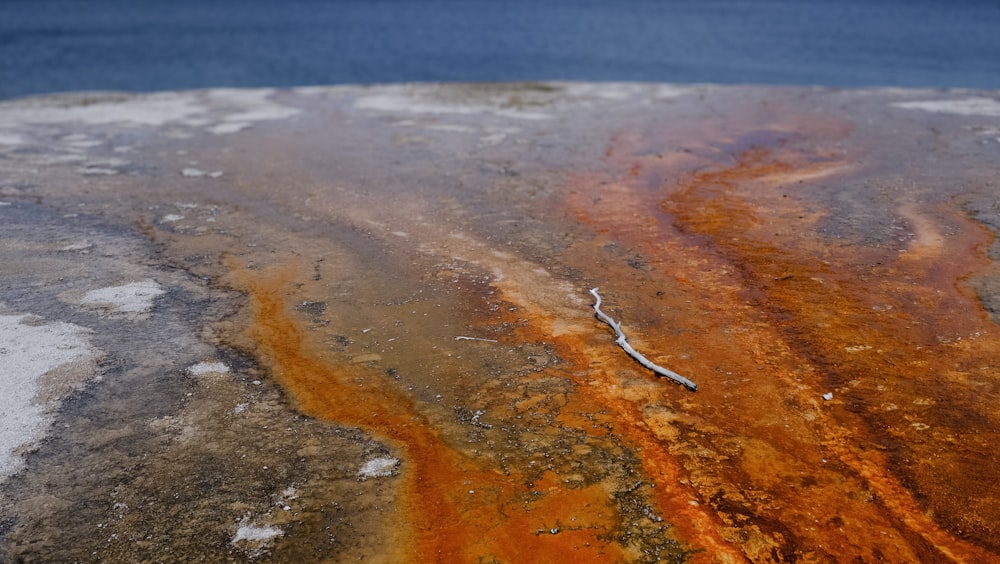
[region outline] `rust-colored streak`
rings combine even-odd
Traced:
[[[645,453],[660,452],[647,471],[679,459],[699,499],[722,521],[721,534],[754,560],[791,560],[807,554],[909,562],[944,558],[969,562],[989,561],[995,556],[964,539],[974,530],[977,542],[996,549],[997,498],[981,494],[1000,477],[991,450],[983,446],[997,439],[997,410],[988,399],[968,391],[975,388],[995,394],[997,374],[991,359],[1000,345],[993,325],[961,280],[988,263],[983,253],[991,238],[948,203],[925,202],[911,192],[903,201],[885,203],[891,222],[895,216],[906,236],[866,245],[867,233],[847,227],[835,236],[821,233],[828,204],[812,186],[850,172],[847,161],[804,141],[800,146],[743,148],[728,166],[706,163],[694,174],[691,159],[653,159],[609,148],[621,178],[577,178],[567,202],[580,221],[641,259],[652,287],[623,288],[640,350],[679,351],[660,360],[701,384],[696,396],[676,401],[653,389],[631,397],[605,392],[601,403],[617,403],[629,424],[654,434],[656,441],[643,440]],[[629,279],[629,263],[605,262],[602,279]],[[673,311],[669,323],[641,312]],[[676,496],[664,495],[663,504],[677,506]],[[649,180],[682,177],[676,184]],[[650,408],[662,402],[677,408]],[[623,302],[611,293],[609,303]]]
[[[386,546],[385,561],[442,562],[466,562],[494,558],[509,562],[563,562],[568,556],[579,562],[605,562],[623,559],[619,547],[605,537],[617,524],[617,509],[610,505],[608,493],[598,486],[568,489],[554,483],[533,486],[542,490],[537,502],[525,502],[529,489],[525,476],[511,471],[508,476],[450,448],[412,400],[376,378],[365,378],[362,370],[351,365],[323,359],[322,347],[288,314],[288,296],[295,281],[308,279],[308,270],[294,262],[265,271],[240,269],[232,260],[229,283],[250,293],[254,321],[245,332],[277,379],[293,395],[304,414],[346,425],[355,425],[391,441],[406,453],[401,472],[404,480],[403,509],[394,546]]]
[[[574,408],[592,412],[608,412],[603,422],[639,449],[643,475],[648,476],[656,486],[653,493],[657,506],[669,519],[680,538],[699,550],[690,556],[691,562],[741,562],[745,556],[720,531],[720,523],[716,515],[696,501],[698,494],[687,484],[687,473],[668,449],[664,449],[664,436],[658,436],[656,427],[643,412],[643,391],[656,395],[662,390],[625,390],[613,367],[624,364],[612,335],[595,344],[592,333],[575,332],[560,335],[556,342],[561,357],[579,374],[585,374]],[[552,334],[555,320],[535,304],[520,302],[532,315],[534,323],[518,332],[522,339],[543,339]],[[508,294],[521,295],[521,290],[508,279],[502,286]],[[600,335],[606,327],[595,321],[594,326]]]
[[[956,460],[940,463],[940,449],[955,446],[964,420],[995,416],[991,408],[961,398],[965,393],[946,377],[959,366],[970,364],[967,355],[997,350],[992,325],[969,291],[957,284],[963,277],[987,265],[982,250],[989,242],[987,233],[943,206],[919,212],[920,204],[909,201],[896,205],[894,211],[907,221],[914,235],[902,248],[847,245],[817,237],[802,201],[778,189],[792,184],[780,177],[794,168],[761,150],[742,155],[738,166],[697,176],[664,205],[682,228],[710,238],[712,247],[740,268],[753,304],[766,310],[790,348],[818,370],[823,383],[845,395],[847,408],[861,411],[884,449],[910,452],[894,460],[857,453],[846,441],[831,437],[824,444],[872,485],[894,517],[950,558],[975,562],[986,555],[942,530],[915,501],[914,493],[933,496],[939,512],[953,503],[955,485],[963,483],[973,468]],[[910,470],[900,464],[903,457],[921,460],[920,465],[932,467],[916,492],[907,492],[893,474],[912,479]],[[974,344],[958,355],[944,353],[939,343],[965,338]],[[934,222],[943,221],[960,226],[946,243]],[[913,409],[913,405],[948,405],[944,410]],[[783,229],[789,218],[799,216],[795,230]],[[960,521],[961,507],[952,505],[950,513]],[[979,515],[995,511],[985,504],[977,508]],[[962,260],[942,259],[944,252]],[[899,417],[890,413],[901,410],[908,412]],[[985,356],[974,365],[989,363]]]
[[[766,118],[656,134],[628,131],[615,135],[599,171],[576,173],[563,193],[552,189],[554,209],[533,201],[530,217],[544,225],[580,235],[550,246],[545,234],[508,248],[491,239],[493,212],[513,205],[499,190],[496,203],[473,202],[466,191],[449,193],[455,204],[442,211],[420,197],[399,196],[393,206],[378,206],[377,195],[346,191],[309,200],[309,213],[363,229],[379,244],[349,251],[364,261],[412,262],[408,269],[390,266],[352,272],[324,286],[310,282],[312,268],[279,256],[271,268],[246,270],[231,262],[232,285],[250,293],[254,311],[250,345],[309,415],[364,428],[403,454],[398,558],[415,548],[414,561],[618,561],[644,558],[622,531],[623,514],[615,499],[627,479],[644,484],[643,502],[670,524],[654,531],[695,562],[868,561],[995,561],[1000,513],[995,490],[1000,471],[992,446],[998,439],[996,330],[962,280],[988,264],[983,252],[992,240],[950,201],[933,198],[933,187],[868,194],[856,186],[871,176],[839,146],[852,128],[834,120],[791,114],[768,126]],[[407,318],[413,342],[377,369],[323,349],[322,331],[289,312],[305,293],[324,297],[346,278],[366,287],[379,275],[399,276],[405,283],[359,291],[372,304],[441,287],[455,299]],[[548,379],[531,392],[489,402],[490,414],[518,440],[495,442],[490,456],[474,455],[461,434],[435,406],[387,380],[385,367],[424,369],[450,354],[471,354],[453,342],[455,334],[490,336],[497,348],[478,363],[456,364],[419,383],[455,389],[466,406],[477,396]],[[521,435],[556,435],[569,429],[580,447],[606,450],[578,466],[587,476],[567,487],[576,450],[554,457],[570,463],[539,478],[529,470]],[[591,317],[586,289],[600,285],[608,314],[621,321],[631,343],[653,361],[693,379],[700,387],[695,394],[646,372],[616,347],[609,328]],[[507,355],[515,347],[542,343],[559,360],[536,372],[521,370]],[[627,451],[635,459],[614,478],[595,477],[609,453]],[[503,383],[479,374],[474,385],[462,369],[491,373],[499,365]],[[545,385],[567,386],[556,409]],[[684,139],[685,152],[663,148],[671,135]],[[525,417],[540,413],[551,417],[533,428]],[[369,318],[405,317],[385,307]],[[333,246],[370,245],[351,239]],[[497,464],[505,456],[525,466]]]
[[[91,280],[69,280],[40,294],[60,301],[41,313],[87,316],[92,327],[124,327],[125,317],[76,309],[84,287],[112,277],[151,276],[167,291],[138,326],[192,348],[173,359],[151,359],[141,367],[99,367],[114,377],[92,399],[67,403],[59,417],[74,422],[106,406],[118,414],[117,386],[155,372],[189,370],[182,382],[206,393],[157,392],[156,420],[88,438],[99,450],[56,448],[87,431],[76,430],[42,449],[7,485],[16,515],[0,528],[12,553],[44,558],[61,539],[86,539],[69,554],[191,554],[205,538],[219,558],[320,558],[390,562],[1000,562],[1000,312],[1000,270],[990,259],[1000,248],[983,225],[999,227],[993,117],[923,112],[896,103],[926,94],[757,88],[524,85],[435,85],[275,92],[268,96],[299,115],[222,137],[180,121],[133,150],[134,172],[76,182],[77,166],[49,162],[51,181],[8,190],[16,218],[49,218],[54,231],[14,253],[50,265],[73,259],[120,265]],[[616,345],[614,331],[594,317],[589,289],[596,287],[636,351],[699,384],[696,392],[650,373]],[[113,471],[83,491],[70,473],[46,468],[47,460],[82,460],[91,468],[117,468],[159,448],[164,467],[123,478]],[[87,516],[63,534],[55,506],[36,494],[54,477]],[[200,499],[199,517],[188,523],[142,523],[138,503],[159,499],[166,519],[191,499]],[[124,124],[90,124],[95,159],[126,133]],[[138,220],[149,246],[90,226],[115,225]],[[390,476],[358,476],[365,462],[388,454],[399,461]],[[248,543],[236,522],[280,529],[281,536]],[[48,149],[11,152],[18,179]],[[195,151],[201,168],[226,174],[179,178]],[[204,96],[206,125],[233,109]],[[227,371],[196,376],[195,355]],[[192,476],[183,496],[172,495],[173,475]],[[36,191],[49,212],[16,199]],[[108,521],[110,528],[97,539],[87,523]],[[175,134],[196,133],[182,152]],[[148,407],[120,412],[148,419]]]
[[[387,431],[387,436],[406,444],[414,467],[406,487],[419,509],[411,508],[408,515],[412,522],[409,539],[403,539],[396,550],[395,558],[403,558],[407,552],[402,547],[409,545],[418,547],[417,553],[425,557],[441,553],[453,556],[454,546],[439,546],[428,533],[437,525],[447,526],[458,522],[457,511],[441,489],[433,487],[433,482],[446,483],[449,478],[443,475],[449,469],[455,469],[457,461],[452,453],[441,447],[440,441],[412,410],[403,398],[388,396],[386,390],[371,387],[349,386],[350,376],[342,369],[320,362],[309,350],[303,332],[289,317],[281,293],[296,274],[295,268],[286,268],[257,277],[241,271],[233,272],[237,287],[245,288],[252,296],[253,322],[247,333],[258,345],[279,381],[294,395],[302,411],[310,416]],[[428,466],[437,466],[440,472],[437,477],[429,476]]]
[[[634,391],[615,390],[619,382],[612,370],[590,366],[589,383],[584,393],[590,400],[613,413],[612,423],[615,429],[638,447],[641,453],[642,471],[657,485],[654,494],[658,506],[668,517],[681,538],[700,550],[691,557],[691,562],[740,562],[744,556],[721,532],[721,524],[717,516],[697,501],[698,494],[689,487],[686,470],[679,465],[669,449],[664,448],[665,441],[675,437],[658,434],[656,425],[642,409],[641,391],[637,399]],[[595,345],[579,338],[562,340],[563,354],[572,359],[571,350],[593,350]],[[605,361],[609,367],[627,363],[619,356],[608,355]]]

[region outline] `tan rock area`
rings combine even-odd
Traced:
[[[1000,561],[1000,251],[1000,96],[997,92],[542,83],[493,85],[417,85],[48,96],[0,103],[0,562],[53,562],[995,562]],[[616,344],[616,332],[594,314],[592,288],[599,288],[603,309],[643,357],[698,384],[696,392],[646,369]]]

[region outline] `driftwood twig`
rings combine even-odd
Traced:
[[[468,336],[457,336],[453,339],[457,341],[460,340],[465,340],[480,341],[496,343],[499,341],[492,339],[481,338]]]
[[[646,357],[634,349],[627,341],[627,339],[621,328],[620,323],[615,322],[612,318],[603,312],[600,308],[602,300],[598,292],[598,288],[594,288],[589,291],[595,298],[597,302],[593,305],[597,318],[606,323],[615,331],[617,338],[616,343],[628,354],[642,365],[657,374],[663,376],[667,377],[683,385],[693,391],[697,391],[697,385],[690,380],[666,368],[657,365],[648,360]]]

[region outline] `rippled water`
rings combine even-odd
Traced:
[[[340,0],[240,1],[130,2],[126,0],[7,0],[0,5],[0,98],[55,91],[177,89],[216,86],[261,86],[418,81],[602,80],[796,84],[847,86],[875,85],[998,88],[1000,78],[1000,4],[986,0],[952,2],[888,0],[861,2],[772,0],[767,2],[634,0],[627,2],[577,1],[389,0],[367,1]]]

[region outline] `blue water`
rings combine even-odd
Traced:
[[[275,86],[413,81],[605,80],[689,82],[1000,88],[1000,0],[989,0],[365,0],[0,0],[0,99],[52,91],[115,90],[139,91],[220,86]]]

